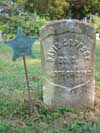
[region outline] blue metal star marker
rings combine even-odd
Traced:
[[[5,41],[6,44],[13,49],[13,61],[15,61],[18,57],[23,56],[29,56],[33,57],[32,48],[32,46],[34,43],[39,37],[37,36],[27,36],[23,33],[23,29],[20,27],[19,26],[18,31],[16,35],[15,39],[9,40],[10,41]]]
[[[6,44],[13,49],[13,60],[17,60],[15,59],[21,56],[23,57],[23,59],[25,74],[26,80],[28,92],[29,108],[30,114],[32,114],[33,109],[32,98],[29,84],[29,80],[27,68],[25,56],[27,56],[25,55],[33,57],[32,52],[32,46],[34,43],[39,37],[37,36],[26,36],[23,32],[21,27],[19,27],[18,30],[17,34],[15,38],[15,39],[7,41],[5,41]]]

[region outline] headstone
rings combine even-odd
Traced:
[[[69,19],[71,20],[57,20],[50,22],[46,25],[44,26],[40,29],[41,45],[42,64],[43,76],[43,95],[44,103],[50,106],[58,107],[61,106],[74,106],[78,107],[82,106],[91,107],[94,105],[95,91],[95,44],[96,42],[95,29],[91,26],[77,20],[73,20]]]

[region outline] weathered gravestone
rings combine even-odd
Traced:
[[[50,22],[48,24],[40,29],[41,45],[42,64],[43,74],[43,97],[44,101],[47,105],[54,106],[65,106],[69,105],[78,107],[79,106],[86,106],[90,107],[94,105],[95,89],[95,41],[96,43],[95,31],[93,27],[77,20],[58,20]]]

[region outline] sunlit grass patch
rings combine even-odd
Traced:
[[[41,59],[31,59],[26,62],[29,64],[34,64],[32,65],[37,64],[41,64]]]

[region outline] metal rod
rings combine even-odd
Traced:
[[[30,114],[32,114],[32,112],[33,106],[31,93],[29,84],[29,80],[27,68],[25,56],[23,56],[23,60],[25,73],[26,82],[27,84],[28,94],[29,108]]]

